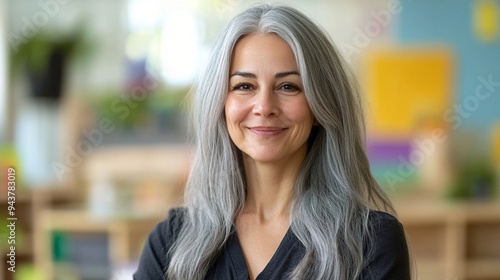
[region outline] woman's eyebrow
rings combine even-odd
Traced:
[[[300,76],[300,73],[297,71],[294,70],[290,71],[280,72],[275,74],[275,78],[281,78],[291,75],[296,75]]]
[[[230,75],[230,78],[237,75],[240,76],[248,78],[257,78],[257,76],[253,73],[240,71],[236,71]],[[280,72],[275,74],[275,78],[282,78],[291,75],[299,75],[300,77],[300,73],[297,71],[294,70],[290,71]]]
[[[237,71],[235,72],[234,73],[230,75],[230,78],[237,75],[240,76],[248,78],[254,78],[254,79],[258,77],[255,74],[248,72]]]

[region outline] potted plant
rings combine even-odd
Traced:
[[[61,98],[64,84],[67,62],[86,53],[89,45],[85,39],[83,28],[81,28],[75,32],[65,35],[50,33],[46,31],[41,31],[34,36],[22,42],[20,42],[16,50],[10,49],[10,60],[11,72],[13,77],[20,74],[26,74],[29,81],[32,96],[36,98],[47,98],[57,100]]]

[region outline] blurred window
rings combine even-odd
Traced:
[[[180,87],[187,86],[192,83],[200,64],[203,37],[201,20],[195,14],[196,0],[182,2],[165,0],[151,0],[147,2],[136,0],[129,0],[128,22],[129,28],[126,50],[127,58],[134,61],[145,59],[147,67],[151,67],[155,71],[160,73],[167,84]]]

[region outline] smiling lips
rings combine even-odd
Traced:
[[[277,127],[263,126],[258,126],[256,127],[248,127],[249,130],[255,134],[260,136],[267,137],[275,136],[280,134],[288,128]]]

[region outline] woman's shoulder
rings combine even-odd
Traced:
[[[152,231],[150,232],[149,239],[160,243],[164,246],[169,244],[167,243],[173,243],[177,237],[181,229],[184,220],[185,212],[185,208],[180,207],[169,209],[166,218],[158,223]]]
[[[164,273],[170,261],[168,253],[178,236],[183,224],[185,213],[186,212],[184,208],[173,208],[168,211],[167,217],[156,225],[150,233],[143,248],[139,262],[138,268],[134,275],[134,279],[163,279]]]
[[[186,209],[182,207],[177,207],[175,208],[171,208],[168,212],[167,217],[157,225],[160,231],[164,233],[164,236],[168,237],[172,236],[176,236],[179,232],[181,228],[184,221],[184,217],[186,212]]]
[[[385,212],[371,210],[369,214],[369,223],[371,239],[371,245],[368,250],[368,264],[363,273],[362,279],[410,279],[410,267],[407,243],[403,226],[395,216]]]
[[[406,247],[406,240],[403,226],[397,218],[391,214],[385,212],[379,211],[371,210],[369,214],[369,218],[368,222],[371,235],[376,247],[381,248],[387,249],[394,246],[399,247]]]
[[[370,210],[369,215],[369,224],[373,227],[378,228],[382,227],[384,228],[387,226],[391,227],[400,228],[401,224],[397,218],[393,215],[386,212],[375,210]]]

